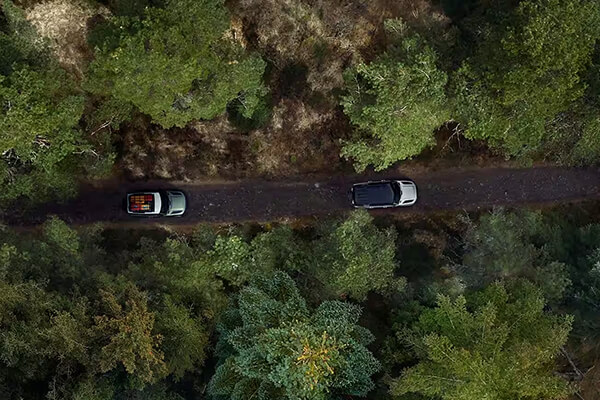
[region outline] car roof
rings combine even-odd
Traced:
[[[161,199],[158,193],[154,192],[137,192],[133,193],[128,193],[127,198],[127,211],[131,214],[158,214],[162,205]]]
[[[374,205],[379,204],[394,204],[394,193],[391,182],[373,182],[375,183],[357,184],[354,187],[354,202],[358,205],[366,205],[370,204]]]

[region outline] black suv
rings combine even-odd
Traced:
[[[385,208],[414,205],[417,199],[417,189],[415,183],[409,180],[384,180],[380,181],[372,181],[354,184],[350,191],[351,200],[354,207],[371,209],[378,208]]]

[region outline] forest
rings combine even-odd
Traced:
[[[296,224],[199,226],[186,235],[159,229],[130,231],[103,228],[98,225],[75,230],[57,218],[50,218],[38,232],[19,233],[3,228],[0,252],[0,361],[0,394],[3,399],[308,399],[370,398],[375,399],[561,399],[576,394],[584,399],[597,398],[600,314],[600,222],[589,223],[598,208],[580,207],[566,217],[564,211],[497,210],[476,216],[465,214],[414,221],[374,220],[366,211],[356,211],[347,217]]]
[[[600,399],[600,224],[598,204],[590,201],[542,208],[502,208],[456,213],[375,215],[359,210],[336,216],[182,227],[156,226],[72,225],[52,215],[39,227],[0,225],[0,400],[336,400],[365,398],[387,400],[514,400]],[[392,173],[414,169],[547,165],[577,167],[596,166],[600,158],[600,2],[589,0],[0,0],[0,204],[2,217],[47,202],[61,202],[77,196],[80,184],[153,179],[194,182],[272,179],[287,181],[312,174],[333,175],[385,170]]]
[[[4,105],[0,119],[1,181],[0,201],[4,204],[40,202],[76,196],[78,181],[117,177],[132,179],[156,178],[201,181],[263,177],[285,178],[310,173],[325,174],[404,167],[416,163],[427,168],[437,164],[449,169],[460,164],[486,166],[499,163],[526,166],[538,163],[591,166],[600,158],[600,52],[597,45],[600,34],[600,5],[594,0],[497,0],[490,2],[446,0],[439,4],[422,1],[313,0],[107,0],[96,2],[89,0],[3,0],[0,36],[0,99]]]

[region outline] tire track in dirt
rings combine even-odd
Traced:
[[[346,212],[351,209],[347,193],[352,184],[360,181],[406,177],[382,172],[382,174],[338,176],[301,182],[252,180],[217,184],[194,184],[163,181],[98,183],[94,186],[83,186],[80,190],[80,196],[63,204],[57,203],[45,204],[21,214],[6,213],[3,220],[10,225],[29,226],[43,222],[50,215],[55,215],[72,224],[85,224],[99,222],[153,224],[190,224],[204,222],[268,221],[286,217],[324,216]],[[417,183],[420,198],[414,207],[380,210],[376,214],[399,213],[427,213],[452,210],[473,210],[501,206],[513,206],[531,204],[546,204],[572,202],[589,199],[600,199],[600,168],[587,168],[536,167],[523,169],[511,169],[497,168],[429,172],[409,177]],[[182,218],[165,218],[139,219],[128,216],[124,210],[124,197],[129,190],[176,188],[183,190],[188,198],[188,210]]]

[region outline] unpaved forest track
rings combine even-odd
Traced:
[[[82,187],[80,197],[63,204],[45,204],[24,214],[5,213],[4,220],[10,225],[33,225],[42,222],[50,215],[56,215],[69,223],[82,224],[97,222],[128,222],[137,221],[141,224],[187,224],[201,222],[267,221],[285,217],[297,217],[334,214],[351,209],[347,193],[352,183],[368,180],[404,177],[396,175],[376,174],[367,176],[340,176],[327,179],[301,182],[277,181],[245,181],[222,184],[176,184],[166,181],[131,182],[111,183]],[[590,199],[600,199],[600,168],[589,168],[536,167],[523,169],[480,169],[430,172],[410,177],[417,183],[419,199],[416,205],[409,208],[389,209],[378,213],[426,213],[445,210],[470,210],[495,206],[513,206],[525,204],[561,203]],[[135,219],[124,212],[124,197],[129,190],[175,188],[182,189],[188,197],[188,209],[184,217],[178,218]]]

